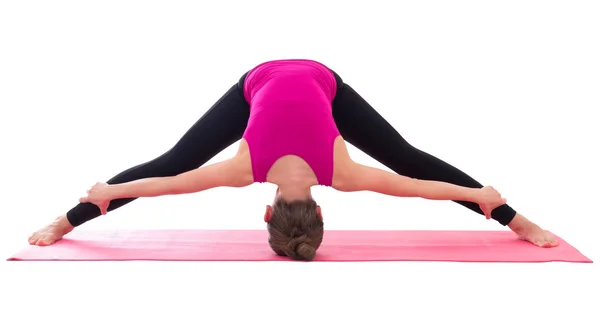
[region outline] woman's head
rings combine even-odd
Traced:
[[[305,260],[309,261],[313,259],[323,239],[324,225],[320,208],[315,201],[311,197],[301,200],[297,200],[289,202],[280,197],[276,197],[273,206],[268,206],[266,211],[265,218],[269,235],[269,245],[276,254],[283,256],[287,256],[295,260]]]

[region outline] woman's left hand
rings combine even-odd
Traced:
[[[103,183],[97,182],[91,189],[87,190],[87,196],[81,197],[79,201],[82,203],[90,203],[94,204],[99,207],[102,215],[106,215],[109,204],[112,199],[109,192],[110,185]]]
[[[501,196],[501,194],[494,188],[490,186],[486,186],[480,189],[480,197],[478,203],[485,216],[487,220],[491,219],[491,214],[494,209],[502,205],[506,204],[507,200]]]

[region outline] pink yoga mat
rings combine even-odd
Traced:
[[[559,237],[560,246],[553,248],[540,248],[519,240],[509,231],[325,231],[324,241],[314,261],[444,261],[467,262],[549,262],[554,261],[591,263],[592,261]],[[140,230],[118,231],[95,231],[75,230],[54,245],[44,247],[30,246],[7,260],[104,261],[142,260],[181,261],[288,261],[288,258],[276,256],[267,245],[267,230]]]

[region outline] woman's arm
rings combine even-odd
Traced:
[[[209,189],[219,187],[241,187],[249,185],[253,183],[252,173],[250,163],[245,159],[236,157],[228,160],[210,165],[186,172],[176,176],[166,177],[147,178],[120,184],[110,185],[106,187],[107,200],[111,200],[123,198],[154,197],[168,195],[185,194],[203,191]]]
[[[333,187],[338,190],[347,192],[360,191],[370,191],[393,196],[402,197],[418,197],[431,200],[455,200],[473,202],[478,204],[484,202],[484,196],[482,190],[473,188],[463,187],[444,182],[421,180],[407,177],[376,168],[366,166],[352,162],[347,162],[340,168],[338,173],[339,177],[334,183]]]

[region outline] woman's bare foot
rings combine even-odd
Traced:
[[[52,244],[61,239],[65,235],[73,230],[74,228],[69,222],[64,215],[57,218],[54,222],[39,230],[34,233],[30,236],[28,240],[31,245],[43,246],[47,246]]]
[[[558,242],[553,235],[546,231],[540,228],[539,226],[525,218],[523,215],[517,214],[515,217],[508,225],[511,230],[517,234],[519,239],[527,241],[539,247],[548,248],[558,246]]]

